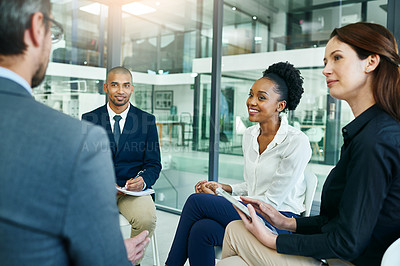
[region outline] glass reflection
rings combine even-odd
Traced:
[[[137,107],[156,115],[162,148],[163,171],[156,185],[158,203],[175,208],[181,208],[188,195],[193,192],[193,186],[199,179],[208,179],[208,155],[209,151],[211,70],[200,71],[194,80],[191,74],[195,68],[194,63],[199,59],[210,58],[212,54],[212,32],[213,0],[185,0],[159,1],[143,0],[139,3],[156,10],[145,14],[133,14],[127,10],[123,11],[122,30],[121,64],[134,71],[135,92],[131,100]],[[233,183],[242,180],[243,170],[241,145],[243,128],[250,126],[244,101],[251,84],[261,76],[261,72],[270,62],[259,62],[261,55],[267,54],[269,58],[279,58],[282,52],[292,50],[300,58],[305,48],[314,51],[325,46],[332,28],[358,21],[372,21],[386,26],[387,12],[387,0],[361,1],[348,1],[316,0],[309,1],[299,0],[272,1],[258,0],[239,1],[234,0],[224,0],[222,52],[226,58],[241,55],[223,67],[221,90],[221,100],[219,177],[221,182]],[[53,45],[51,61],[62,66],[55,71],[51,71],[42,85],[35,92],[35,98],[53,107],[78,118],[82,110],[90,110],[105,103],[105,96],[102,90],[107,54],[108,10],[107,1],[70,0],[64,1],[53,0],[53,15],[64,27],[64,39]],[[341,143],[340,128],[353,118],[347,105],[330,97],[322,73],[322,58],[314,65],[300,68],[304,81],[305,92],[297,111],[289,114],[289,121],[292,125],[297,126],[309,136],[313,154],[310,166],[319,178],[319,191],[326,175],[337,160]],[[68,65],[94,67],[89,70],[80,69],[72,73]],[[255,55],[252,59],[254,64],[249,66],[247,58]],[[311,57],[303,61],[312,61]]]

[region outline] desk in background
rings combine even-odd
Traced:
[[[169,140],[169,144],[171,145],[172,133],[172,127],[175,126],[181,126],[182,130],[182,145],[184,145],[185,122],[184,124],[184,122],[168,120],[169,121],[157,121],[156,124],[158,128],[159,140],[160,146],[162,146],[162,135],[163,127],[164,125],[168,125]]]

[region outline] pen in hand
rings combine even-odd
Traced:
[[[144,170],[140,170],[135,177],[132,178],[127,181],[124,187],[125,190],[127,190],[127,182],[130,180],[136,179],[137,178],[143,174],[146,170],[147,169],[142,169]]]

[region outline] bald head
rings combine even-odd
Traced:
[[[131,72],[127,69],[123,67],[119,66],[113,68],[108,71],[107,76],[106,83],[110,82],[109,81],[110,74],[121,74],[130,75],[131,79],[131,83],[133,83],[133,78]]]

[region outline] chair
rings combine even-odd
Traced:
[[[240,116],[236,116],[236,134],[239,135],[243,135],[247,127],[245,125],[242,120]]]
[[[131,226],[126,218],[120,213],[119,216],[120,229],[122,234],[124,240],[125,239],[130,238],[131,228]]]
[[[130,238],[131,228],[131,226],[127,219],[121,214],[119,214],[120,228],[122,235],[124,239]],[[162,265],[160,263],[158,247],[156,235],[156,230],[155,232],[154,230],[153,235],[151,238],[151,242],[153,253],[153,264],[154,266],[158,266]]]
[[[220,133],[220,151],[226,152],[232,149],[232,143],[230,138],[222,131]]]
[[[215,253],[216,265],[218,261],[221,260],[222,256],[222,246],[214,246],[214,251]]]
[[[310,216],[311,210],[312,205],[316,190],[318,181],[317,176],[311,171],[306,169],[306,170],[304,174],[306,183],[305,200],[305,210],[302,214],[302,216],[307,217],[305,216]]]
[[[381,266],[385,266],[400,265],[400,238],[398,239],[392,243],[385,252],[382,259]]]
[[[316,155],[320,155],[318,156],[323,157],[323,153],[322,153],[318,143],[322,140],[325,134],[325,132],[323,128],[319,127],[312,127],[304,132],[308,137],[313,150],[313,153]]]
[[[183,136],[182,143],[183,146],[187,146],[185,144],[186,139],[188,141],[188,145],[193,138],[192,133],[193,135],[193,126],[192,115],[188,112],[182,112],[180,115],[180,122],[185,126],[181,127],[184,128],[182,135]]]

